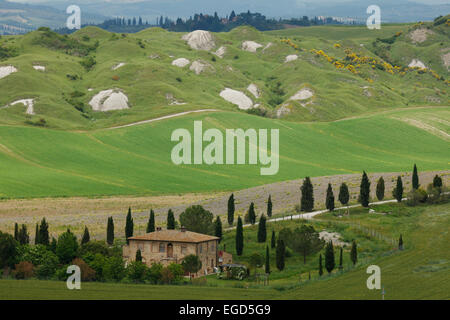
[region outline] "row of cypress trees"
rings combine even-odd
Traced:
[[[310,212],[314,210],[314,203],[313,186],[309,177],[306,177],[301,188],[302,198],[301,196],[300,209],[301,211]],[[370,199],[370,181],[366,172],[364,171],[361,179],[359,196],[358,200],[363,207],[368,207]],[[401,176],[397,177],[396,185],[392,192],[393,196],[398,202],[402,201],[404,191],[403,182]],[[339,190],[338,200],[343,205],[348,205],[350,198],[349,190],[346,183],[342,183]],[[335,199],[331,184],[329,183],[327,188],[325,204],[327,209],[332,212],[335,208]],[[376,196],[379,201],[383,200],[385,196],[385,182],[383,177],[380,177],[377,182],[376,189]],[[417,167],[414,163],[412,178],[412,188],[416,190],[420,187]],[[433,180],[433,186],[439,185],[439,180],[442,186],[442,179],[436,175]]]
[[[49,227],[44,217],[40,224],[36,223],[35,236],[35,244],[39,244],[48,245],[50,244],[50,238],[48,229]],[[30,240],[27,228],[27,226],[23,224],[21,225],[20,230],[17,223],[15,223],[14,232],[14,236],[15,240],[22,244],[29,244]]]
[[[231,194],[228,200],[227,216],[227,220],[229,225],[232,226],[234,222],[235,210],[235,201],[234,194]],[[252,201],[249,207],[248,214],[248,216],[249,222],[253,224],[256,222],[256,215],[253,202]],[[266,212],[268,217],[272,217],[272,212],[273,204],[271,199],[271,195],[269,195],[267,202],[267,210]]]

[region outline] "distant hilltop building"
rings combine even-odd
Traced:
[[[174,263],[180,264],[185,257],[192,254],[197,255],[200,259],[202,263],[202,267],[198,274],[201,275],[212,273],[219,263],[218,237],[188,231],[184,228],[177,230],[163,230],[158,227],[155,232],[148,233],[140,236],[136,236],[128,238],[130,244],[123,247],[123,257],[127,263],[135,260],[137,250],[140,249],[142,257],[142,261],[149,266],[155,263],[160,263],[165,266]]]

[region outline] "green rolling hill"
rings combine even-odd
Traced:
[[[60,36],[45,29],[20,36],[5,36],[0,39],[0,47],[4,54],[0,66],[14,66],[18,71],[0,79],[0,107],[21,99],[34,99],[34,115],[26,114],[20,105],[0,109],[0,124],[40,124],[40,119],[44,119],[47,127],[63,129],[92,129],[124,124],[187,110],[207,108],[244,112],[218,95],[225,87],[241,91],[260,106],[252,111],[270,118],[280,117],[293,121],[329,121],[380,110],[421,105],[448,105],[448,68],[445,64],[448,47],[449,28],[446,24],[434,25],[427,26],[406,24],[384,26],[381,30],[370,31],[363,27],[332,26],[288,29],[263,33],[248,27],[237,28],[228,33],[211,34],[215,45],[209,52],[190,48],[182,38],[183,34],[168,32],[154,27],[135,34],[115,34],[93,27],[84,28],[69,36]],[[128,97],[130,109],[108,112],[94,112],[88,102],[101,90],[119,89]],[[175,67],[171,63],[180,57],[208,65],[203,72],[197,74],[188,67]],[[411,33],[429,28],[428,40],[413,44]],[[302,88],[310,89],[312,96],[304,100],[296,101],[289,99]],[[241,49],[243,41],[253,41],[263,46],[253,53]],[[406,69],[413,59],[423,62],[428,70]],[[260,97],[256,98],[245,89],[254,83],[260,91]],[[219,47],[225,47],[226,53],[220,58],[213,54]],[[288,55],[297,55],[297,60],[285,63]],[[33,66],[45,66],[45,71],[34,70]],[[95,63],[87,68],[82,67],[82,62]],[[120,68],[113,70],[119,63],[125,63]]]
[[[408,170],[414,162],[423,170],[447,169],[449,165],[448,138],[449,126],[440,120],[449,118],[450,108],[436,108],[405,109],[335,122],[317,123],[296,123],[233,112],[214,112],[188,115],[125,128],[79,132],[18,126],[0,126],[0,195],[5,198],[26,197],[108,195],[129,194],[160,194],[192,192],[205,192],[240,189],[277,181],[290,180],[308,175],[315,176],[360,172],[364,170],[375,172],[402,171]],[[171,160],[171,150],[177,144],[169,140],[174,129],[185,128],[193,132],[193,120],[203,120],[203,130],[209,128],[280,129],[280,161],[278,174],[271,176],[260,176],[260,165],[174,165]]]

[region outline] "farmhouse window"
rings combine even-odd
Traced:
[[[164,251],[165,253],[165,247],[164,243],[160,243],[159,246],[159,252],[163,253]]]

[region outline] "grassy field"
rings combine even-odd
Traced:
[[[307,175],[318,176],[347,173],[359,173],[363,170],[370,172],[392,172],[409,170],[414,162],[422,171],[447,169],[449,164],[448,139],[449,108],[423,108],[394,111],[337,122],[299,124],[230,112],[189,115],[144,125],[112,130],[100,130],[93,132],[74,132],[17,126],[0,126],[0,198],[18,198],[75,196],[165,194],[235,190],[272,182],[302,178]],[[204,131],[208,128],[231,128],[280,129],[280,161],[278,174],[271,176],[260,176],[260,165],[174,165],[170,160],[171,150],[176,143],[170,143],[171,132],[179,127],[193,131],[193,120],[202,120]],[[416,119],[413,126],[404,119]],[[430,131],[430,127],[439,129],[440,134]]]
[[[379,31],[370,31],[363,27],[347,27],[335,26],[299,28],[263,33],[248,27],[237,28],[227,33],[214,34],[216,47],[225,46],[227,51],[223,58],[218,58],[210,52],[193,50],[181,39],[182,34],[151,28],[135,34],[113,34],[94,27],[87,27],[62,40],[47,38],[44,31],[37,31],[21,36],[7,36],[0,39],[0,46],[14,49],[19,55],[0,61],[0,66],[14,65],[19,71],[0,80],[0,107],[19,99],[34,98],[36,115],[26,115],[22,106],[18,106],[0,109],[0,123],[20,125],[36,123],[43,117],[50,128],[73,129],[92,129],[124,124],[188,110],[210,108],[240,112],[236,106],[223,100],[218,93],[227,87],[243,91],[257,103],[270,115],[276,117],[277,110],[287,105],[291,112],[285,118],[292,121],[332,120],[373,111],[420,105],[448,105],[448,84],[435,78],[428,72],[422,74],[410,69],[405,74],[395,71],[392,75],[382,68],[373,68],[370,63],[355,63],[356,73],[337,68],[324,57],[317,55],[310,50],[322,50],[329,56],[349,63],[344,50],[349,49],[360,57],[365,56],[406,67],[412,59],[419,59],[445,79],[449,73],[442,59],[448,39],[448,27],[433,28],[435,34],[427,41],[419,45],[413,44],[408,36],[414,27],[410,24],[386,25]],[[118,87],[129,97],[130,109],[110,112],[93,112],[87,102],[99,91]],[[78,41],[76,46],[93,48],[88,55],[97,62],[89,72],[79,63],[86,58],[69,54],[53,42]],[[187,67],[179,68],[171,65],[172,61],[182,57],[192,61],[200,60],[211,65],[210,70],[197,75]],[[290,97],[304,86],[314,91],[314,95],[304,107],[298,102],[289,101]],[[404,32],[389,49],[381,46],[375,50],[372,44],[378,38],[389,38],[398,32]],[[247,40],[256,41],[264,46],[273,44],[265,50],[259,49],[255,54],[241,49],[242,42]],[[262,93],[260,98],[253,97],[246,89],[250,83],[256,84]],[[300,59],[284,64],[285,56],[296,53]],[[74,101],[82,105],[83,113],[68,101],[76,91]],[[185,105],[171,105],[167,93]],[[33,70],[33,65],[46,66],[45,72]],[[116,70],[111,69],[121,61],[126,65]],[[69,76],[77,76],[77,80],[70,80]],[[275,90],[279,81],[281,90]]]
[[[352,209],[350,215],[339,218],[336,214],[323,214],[314,223],[318,230],[323,229],[340,232],[344,241],[357,240],[359,244],[359,262],[354,268],[349,266],[348,247],[344,252],[344,272],[325,276],[319,280],[315,271],[316,267],[317,257],[309,257],[305,266],[295,254],[286,260],[286,269],[281,272],[277,271],[272,258],[271,283],[266,287],[252,283],[221,280],[217,280],[212,276],[208,278],[206,286],[162,286],[98,283],[83,283],[80,291],[67,290],[64,282],[29,280],[0,280],[0,299],[194,299],[381,299],[380,290],[368,290],[366,286],[366,267],[372,263],[381,267],[381,282],[386,291],[385,299],[449,299],[450,279],[448,271],[450,267],[450,256],[448,251],[450,215],[450,203],[436,205],[424,205],[416,207],[408,207],[403,204],[389,204],[373,207],[379,214],[368,214],[367,209]],[[245,244],[243,257],[235,259],[244,263],[251,253],[261,251],[266,245],[256,243],[256,229],[252,227],[244,231]],[[295,221],[284,221],[268,225],[268,230],[292,227],[301,222]],[[405,250],[399,252],[388,239],[397,239],[400,232],[403,237]],[[234,251],[232,240],[235,231],[225,233],[224,242],[227,246],[227,250]],[[309,282],[304,272],[311,269],[312,278]],[[303,272],[301,283],[297,276]],[[381,216],[380,212],[390,212]]]

